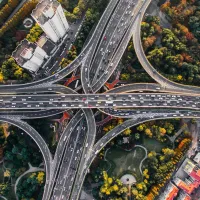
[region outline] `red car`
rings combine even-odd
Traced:
[[[105,35],[104,40],[106,40],[107,39]]]

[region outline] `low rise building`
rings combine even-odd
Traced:
[[[200,182],[200,168],[196,165],[195,164],[195,163],[190,160],[189,159],[186,165],[185,164],[184,170],[187,174],[195,180]]]
[[[44,50],[34,43],[32,43],[28,41],[25,39],[26,40],[22,40],[20,44],[16,47],[15,51],[12,53],[12,57],[16,60],[17,64],[26,69],[32,72],[34,72],[38,71],[38,70],[44,61],[48,56],[46,52]]]
[[[170,182],[165,189],[165,191],[160,195],[158,200],[172,200],[177,196],[179,189],[171,182]]]
[[[180,192],[180,194],[177,200],[192,200],[190,196],[187,194],[183,192]]]
[[[200,166],[200,152],[198,152],[194,158],[193,160]]]
[[[175,178],[173,179],[175,180],[173,180],[176,185],[177,186],[185,192],[185,193],[190,194],[197,188],[199,187],[200,183],[199,181],[193,180],[189,178],[184,180],[184,181],[180,179],[177,177]]]

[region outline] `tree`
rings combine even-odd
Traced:
[[[5,196],[7,195],[10,189],[10,185],[7,183],[0,183],[0,195]]]
[[[145,126],[145,124],[140,124],[137,128],[138,131],[142,132],[144,130]]]
[[[128,190],[127,187],[123,187],[122,182],[120,180],[113,177],[108,177],[108,175],[106,171],[103,171],[103,184],[100,189],[99,195],[101,198],[110,199],[110,197],[116,197],[114,198],[123,197],[121,196],[127,197]]]
[[[34,9],[37,4],[37,0],[30,0],[32,1],[27,1],[24,5],[23,3],[22,9],[21,7],[17,13],[15,13],[15,14],[12,18],[5,23],[4,24],[0,29],[0,37],[7,31],[10,29],[12,29],[23,19],[30,14],[30,12]],[[9,10],[9,5],[8,8]]]
[[[30,30],[28,35],[27,33],[26,39],[30,42],[36,42],[39,38],[43,32],[43,31],[40,26],[36,23]]]
[[[135,133],[135,139],[138,140],[140,139],[140,134],[139,133]]]
[[[125,73],[121,74],[121,78],[120,76],[121,80],[129,80],[130,78],[130,74]]]
[[[82,13],[79,7],[78,6],[74,8],[73,13],[75,15],[79,17],[81,17]]]
[[[159,127],[160,134],[163,136],[166,134],[166,129],[164,128]]]
[[[167,148],[163,148],[162,151],[163,152],[165,156],[165,160],[169,160],[170,159],[175,155],[175,151],[172,149]]]
[[[153,135],[150,129],[148,128],[146,129],[145,130],[145,134],[151,138],[152,138]]]
[[[129,136],[131,133],[132,132],[130,128],[129,128],[124,131],[123,132],[124,135]]]
[[[39,173],[40,173],[39,177],[40,175],[41,177],[41,173],[39,172],[30,174],[30,176],[26,179],[21,179],[18,184],[17,189],[17,195],[19,199],[30,199],[32,198],[37,199],[35,198],[40,199],[42,195],[42,191],[44,187],[44,182],[40,180],[38,181],[38,174]]]

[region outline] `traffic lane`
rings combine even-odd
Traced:
[[[21,111],[23,110],[17,111],[1,111],[0,115],[1,117],[6,116],[15,116],[21,119],[29,119],[44,118],[52,116],[57,115],[66,111],[68,110],[63,109],[65,110],[48,110],[34,111],[36,110],[28,111]]]
[[[71,173],[75,171],[75,168],[74,170],[75,165],[74,163],[77,159],[77,151],[81,152],[80,151],[80,145],[76,145],[79,143],[77,143],[79,139],[84,140],[84,137],[81,137],[80,132],[77,135],[76,133],[76,138],[73,137],[71,143],[70,152],[68,147],[66,150],[66,153],[64,157],[63,164],[62,162],[61,169],[59,175],[60,178],[58,178],[60,186],[61,186],[59,192],[57,191],[58,192],[57,197],[59,194],[59,199],[62,199],[63,193],[63,191],[66,191],[68,187],[68,183],[73,181],[73,179],[72,177],[69,181],[69,177],[75,176],[75,173]],[[83,129],[79,129],[80,131]]]
[[[65,172],[64,163],[66,162],[62,162],[60,167],[59,165],[56,166],[60,168],[58,176],[56,180],[56,184],[54,188],[53,195],[55,197],[59,198],[62,190],[64,179]],[[69,156],[70,159],[71,157],[71,149],[73,149],[75,145],[74,141],[73,143],[74,138],[77,138],[78,137],[77,133],[76,135],[71,135],[71,137],[70,137],[68,145],[66,146],[66,150],[65,150],[63,159],[65,160]],[[70,153],[67,151],[70,150]]]
[[[181,94],[161,93],[150,93],[146,92],[144,93],[121,93],[117,94],[115,93],[110,94],[112,93],[106,94],[108,93],[98,94],[50,94],[46,94],[40,95],[42,94],[37,94],[31,95],[33,94],[25,95],[1,95],[0,98],[0,103],[2,104],[8,102],[21,102],[23,103],[35,101],[52,101],[68,101],[72,102],[75,101],[80,102],[84,102],[88,100],[95,100],[93,101],[102,100],[109,100],[107,99],[119,100],[123,98],[125,99],[129,99],[129,97],[142,98],[150,98],[148,97],[158,98],[160,97],[167,98],[167,97],[176,99],[180,98],[184,98],[188,100],[198,100],[200,99],[198,95]],[[138,88],[138,92],[140,92],[140,88]]]
[[[102,74],[100,78],[96,80],[95,79],[95,84],[92,85],[92,91],[95,92],[96,92],[102,87],[112,74],[116,67],[117,67],[120,60],[125,50],[132,35],[132,33],[135,27],[135,21],[138,20],[137,16],[140,16],[142,11],[142,9],[144,9],[148,2],[146,3],[147,2],[142,3],[141,1],[141,5],[137,7],[136,6],[137,11],[135,11],[135,17],[132,18],[131,25],[129,28],[129,31],[126,32],[126,36],[124,38],[125,41],[121,42],[122,47],[120,48],[118,48],[116,55],[115,53],[116,58],[115,59],[113,58],[114,61],[110,67],[108,64],[107,70],[102,70]]]
[[[192,100],[188,101],[187,99],[183,99],[180,101],[176,99],[175,100],[167,99],[157,100],[159,99],[154,99],[148,98],[150,99],[139,99],[117,100],[111,101],[105,100],[101,101],[95,100],[89,100],[82,103],[78,102],[69,102],[64,101],[62,102],[58,101],[42,102],[26,102],[28,103],[15,102],[15,106],[10,102],[2,104],[0,104],[0,109],[14,110],[33,109],[62,109],[62,110],[66,108],[110,108],[115,107],[124,108],[133,107],[131,108],[138,107],[145,107],[149,108],[154,107],[178,108],[199,109],[200,107],[200,102],[197,102]]]
[[[96,49],[96,47],[101,36],[108,20],[109,20],[110,16],[115,8],[119,2],[120,1],[111,0],[106,8],[106,9],[103,14],[103,15],[100,20],[95,30],[97,30],[98,34],[93,34],[94,37],[93,40],[89,40],[91,41],[91,45],[90,45],[93,49],[94,50],[90,52],[90,54],[82,64],[81,73],[81,77],[83,88],[86,94],[88,92],[88,88],[86,84],[88,82],[89,70],[88,70],[87,74],[85,70],[87,70],[85,66],[90,66],[90,63],[92,59],[94,53],[95,53],[94,49]],[[85,63],[88,62],[88,64]]]
[[[79,193],[79,184],[81,179],[83,175],[83,167],[86,161],[90,155],[91,154],[91,150],[93,147],[95,141],[96,135],[96,128],[95,119],[93,114],[91,110],[87,110],[83,109],[84,112],[87,120],[88,128],[88,132],[85,140],[85,144],[83,148],[82,155],[79,166],[76,178],[74,182],[74,184],[71,197],[72,199],[75,198],[76,198],[76,194]]]
[[[94,62],[90,75],[91,78],[92,76],[92,85],[95,83],[99,75],[100,77],[107,67],[107,63],[113,63],[109,61],[113,58],[114,53],[118,47],[119,44],[128,26],[128,25],[131,21],[132,14],[131,10],[135,7],[134,5],[130,6],[131,3],[131,1],[122,14],[120,12],[119,19],[115,19],[117,20],[117,26],[110,32],[112,33],[109,41],[108,39],[102,44],[104,45],[99,53],[98,59],[97,59],[95,64]],[[128,12],[128,16],[127,14]]]
[[[106,109],[102,110],[102,112],[108,115],[114,116],[115,117],[130,118],[134,118],[142,116],[143,117],[148,115],[150,118],[155,115],[156,115],[161,112],[165,112],[166,113],[162,116],[166,117],[168,116],[168,112],[169,113],[173,114],[174,118],[175,116],[176,118],[178,113],[180,117],[184,117],[185,115],[181,112],[184,112],[190,114],[191,114],[191,111],[178,109],[179,110],[165,109],[158,109],[154,108],[156,109],[151,109],[147,111],[142,111],[127,109],[126,110],[124,109],[120,110],[116,109]]]
[[[80,123],[81,118],[82,120],[83,113],[82,111],[78,111],[75,116],[71,119],[60,138],[59,142],[57,146],[56,152],[54,156],[54,160],[52,165],[53,165],[52,169],[53,173],[52,180],[54,182],[57,175],[59,168],[57,167],[61,165],[60,164],[62,160],[62,156],[65,150],[65,148],[69,142],[70,137],[73,131],[75,131],[75,127],[77,127],[78,123]],[[51,189],[53,189],[52,187]]]
[[[125,2],[121,1],[115,11],[106,29],[99,45],[96,51],[96,55],[95,55],[92,63],[91,64],[90,75],[92,75],[95,73],[96,65],[97,67],[103,58],[102,55],[103,52],[105,52],[109,45],[110,41],[113,37],[114,34],[117,29],[118,25],[122,22],[120,21],[123,17],[125,12],[128,8],[128,4],[129,6],[130,2]],[[116,16],[120,16],[119,18]]]
[[[119,45],[117,50],[116,51],[114,56],[111,61],[110,61],[105,69],[106,70],[102,70],[102,75],[101,73],[100,78],[96,79],[94,83],[93,81],[92,89],[95,93],[96,92],[102,87],[112,74],[118,65],[125,50],[129,42],[132,35],[132,32],[134,28],[134,23],[135,19],[134,16],[130,22],[130,26],[127,30],[125,34],[122,39],[122,40],[119,41]]]

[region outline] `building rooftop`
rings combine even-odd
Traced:
[[[179,190],[171,181],[167,186],[163,194],[160,195],[159,200],[173,200],[177,195]]]
[[[191,198],[188,194],[181,192],[177,200],[193,200]]]
[[[200,152],[198,152],[194,158],[193,160],[199,165],[200,165]]]
[[[195,165],[192,161],[188,159],[184,167],[183,168],[186,173],[189,174],[191,173],[195,166]]]
[[[46,37],[45,32],[39,39],[37,42],[38,46],[44,50],[47,54],[48,55],[50,55],[53,49],[56,47],[54,43],[52,42],[51,41],[51,40]]]
[[[184,171],[191,177],[195,180],[199,181],[200,183],[200,168],[196,165],[195,164],[195,163],[188,159],[188,160],[185,166],[184,167]]]
[[[192,181],[187,180],[184,181],[176,177],[175,179],[174,177],[174,183],[181,189],[188,194],[191,194],[195,189],[199,187],[200,183],[200,182],[195,180],[196,181],[190,182]],[[187,183],[185,182],[187,181]]]
[[[60,4],[57,1],[53,0],[42,0],[44,1],[40,1],[37,5],[35,9],[33,10],[31,15],[36,19],[37,19],[40,24],[44,24],[49,19],[53,17],[57,8]]]
[[[12,56],[20,66],[24,66],[23,65],[32,55],[33,50],[37,47],[36,44],[28,42],[25,38],[25,40],[22,40],[16,48],[14,52],[13,50]]]

